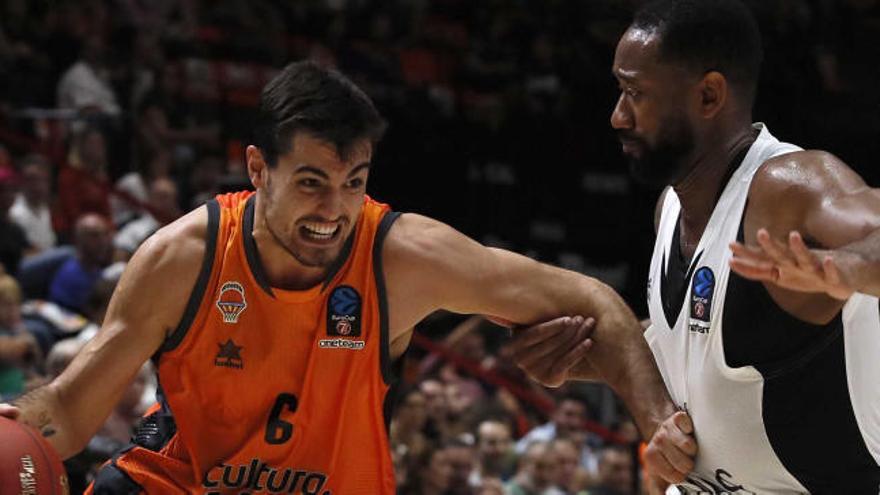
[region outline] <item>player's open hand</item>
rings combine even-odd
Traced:
[[[772,238],[766,229],[761,228],[757,234],[758,246],[746,246],[738,242],[730,244],[733,255],[730,261],[730,268],[743,277],[753,280],[773,283],[783,288],[804,292],[823,292],[837,299],[846,300],[853,294],[854,290],[840,268],[838,259],[846,254],[841,252],[809,249],[799,232],[789,233],[787,244]]]
[[[692,421],[686,412],[678,411],[668,418],[657,428],[644,452],[644,458],[645,466],[649,474],[670,483],[682,483],[694,467],[694,459],[698,450],[696,440],[693,434],[694,430]]]
[[[566,381],[572,368],[584,358],[592,345],[591,335],[595,324],[594,318],[575,317],[563,317],[523,329],[515,330],[513,340],[510,346],[511,355],[515,363],[533,379],[548,387],[558,387]]]

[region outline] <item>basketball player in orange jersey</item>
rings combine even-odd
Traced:
[[[100,470],[91,493],[296,493],[330,495],[393,495],[394,478],[386,431],[395,365],[409,344],[414,324],[436,310],[486,314],[524,325],[568,314],[594,317],[593,350],[585,361],[587,321],[570,337],[571,349],[556,365],[554,382],[564,381],[571,367],[588,366],[595,370],[623,397],[647,439],[676,413],[633,314],[613,290],[594,279],[541,264],[512,252],[486,248],[436,220],[413,214],[399,214],[365,195],[372,152],[386,125],[366,95],[341,75],[306,62],[289,65],[262,91],[255,144],[246,148],[248,174],[257,191],[222,195],[153,235],[134,255],[112,300],[102,329],[57,380],[0,411],[39,428],[64,458],[76,454],[96,431],[143,362],[151,357],[158,367],[159,400],[135,436],[133,444]],[[695,453],[693,439],[681,434],[678,444],[666,443],[666,455],[678,462]]]

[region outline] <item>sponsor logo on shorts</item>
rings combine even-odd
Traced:
[[[204,495],[219,495],[223,493],[230,493],[230,489],[236,489],[235,493],[294,493],[306,495],[332,495],[332,491],[324,488],[327,483],[329,476],[325,473],[317,471],[310,471],[287,467],[277,468],[269,465],[257,458],[253,458],[249,464],[235,465],[222,464],[207,472],[203,480]]]

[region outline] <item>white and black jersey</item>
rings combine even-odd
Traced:
[[[763,124],[755,124],[760,133],[723,190],[690,263],[684,262],[679,243],[680,201],[671,189],[665,198],[648,280],[648,296],[651,324],[645,334],[673,400],[692,416],[699,448],[695,470],[679,491],[686,494],[816,494],[877,495],[880,489],[880,306],[877,298],[856,293],[832,322],[826,325],[811,325],[794,318],[776,305],[761,283],[749,281],[729,271],[730,242],[743,239],[743,219],[752,176],[767,159],[801,149],[776,140]]]

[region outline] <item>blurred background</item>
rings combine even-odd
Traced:
[[[422,213],[443,220],[476,239],[602,279],[618,289],[641,316],[645,316],[644,282],[653,242],[652,212],[658,193],[631,183],[608,119],[618,91],[610,70],[615,46],[639,0],[0,0],[0,262],[7,275],[0,277],[0,398],[6,401],[58,374],[98,327],[117,278],[134,250],[155,230],[218,193],[248,187],[243,158],[261,87],[287,62],[308,58],[343,71],[368,92],[391,125],[374,158],[369,193],[399,210]],[[504,360],[506,332],[479,319],[438,313],[422,324],[406,361],[402,392],[390,435],[402,493],[627,494],[638,491],[637,433],[611,392],[600,385],[578,384],[551,391],[530,383]],[[880,185],[880,42],[880,0],[748,0],[760,22],[766,53],[755,116],[783,140],[836,153],[873,185]],[[126,444],[155,387],[148,366],[86,452],[68,463],[76,492],[110,453]]]

